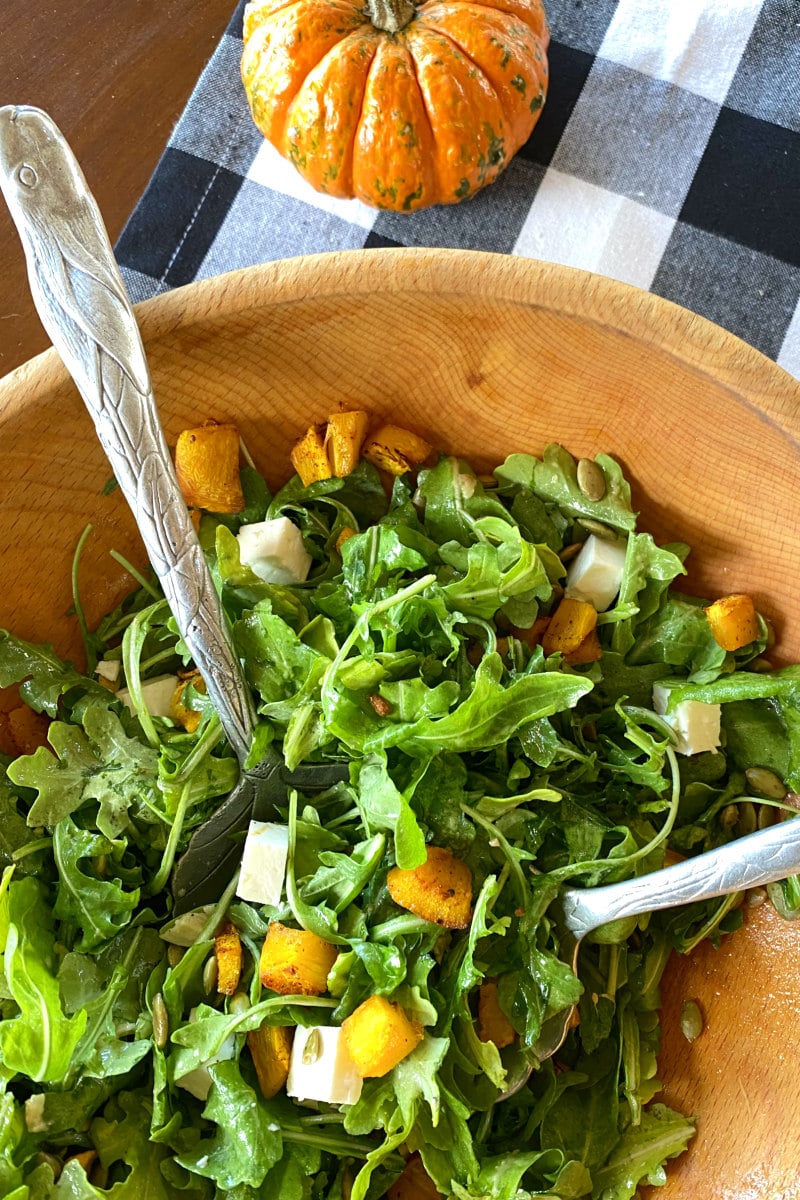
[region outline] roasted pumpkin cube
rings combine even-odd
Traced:
[[[270,924],[262,949],[260,959],[260,978],[263,986],[282,994],[322,995],[327,989],[327,978],[338,954],[335,946],[309,931],[290,928],[276,921]]]
[[[215,938],[215,954],[218,968],[217,989],[219,994],[231,996],[236,992],[240,980],[242,965],[242,945],[239,933],[235,925],[231,922],[226,922],[221,931]]]
[[[236,425],[210,422],[202,426],[182,431],[177,440],[175,455],[175,466],[179,484],[187,505],[221,513],[234,513],[242,511],[245,505],[239,474],[240,435]]]
[[[0,689],[5,695],[4,702],[0,707],[0,750],[13,757],[25,754],[32,754],[41,746],[48,746],[47,734],[50,722],[44,715],[36,712],[19,699],[16,689]]]
[[[545,654],[549,655],[555,652],[560,652],[566,655],[576,650],[596,626],[597,620],[597,611],[591,603],[568,597],[564,597],[559,604],[552,616],[542,638],[542,644]]]
[[[515,626],[511,626],[510,635],[532,648],[540,644],[547,629],[551,618],[545,616],[538,616],[531,627],[525,628]]]
[[[423,1027],[418,1021],[409,1019],[401,1007],[384,996],[373,995],[357,1007],[352,1014],[342,1022],[342,1029],[349,1052],[361,1077],[377,1077],[384,1076],[413,1051],[423,1038]]]
[[[436,1187],[425,1169],[419,1154],[414,1154],[408,1160],[401,1174],[386,1192],[387,1200],[441,1200],[441,1194]]]
[[[752,643],[760,636],[760,627],[753,599],[747,594],[733,594],[717,600],[704,610],[715,640],[724,651],[734,651]]]
[[[189,708],[184,704],[184,694],[190,683],[198,693],[206,694],[206,685],[200,674],[199,670],[194,670],[179,682],[175,689],[171,702],[171,710],[174,718],[188,733],[195,733],[202,719],[202,714],[197,710]]]
[[[564,660],[571,665],[582,665],[597,661],[602,657],[603,652],[596,629],[592,629],[587,636],[574,651],[569,652],[564,655]]]
[[[349,526],[344,526],[337,537],[335,545],[337,551],[340,555],[344,543],[352,537],[357,535],[357,530]]]
[[[338,412],[329,416],[325,439],[325,444],[333,474],[338,477],[344,477],[352,473],[358,464],[362,446],[369,422],[369,416],[365,411],[355,410]]]
[[[444,847],[428,846],[426,862],[413,869],[392,868],[387,875],[388,890],[395,903],[425,920],[450,928],[466,928],[471,921],[472,877],[469,867]]]
[[[312,483],[330,478],[332,472],[325,446],[325,425],[312,425],[294,446],[290,456],[292,464],[305,487]]]
[[[424,462],[432,450],[432,446],[418,435],[404,428],[391,424],[385,424],[366,440],[363,449],[363,457],[379,468],[397,476],[405,473]]]
[[[272,1099],[285,1085],[288,1077],[294,1031],[292,1027],[274,1026],[264,1024],[256,1030],[247,1033],[247,1044],[253,1060],[261,1092],[265,1099]]]
[[[487,980],[480,986],[478,1001],[478,1035],[481,1041],[494,1043],[500,1049],[512,1044],[517,1036],[512,1024],[500,1006],[498,998],[498,986],[496,980]]]

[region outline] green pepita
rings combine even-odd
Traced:
[[[186,948],[181,946],[170,944],[167,950],[167,957],[169,966],[174,969],[182,959],[186,952]]]
[[[696,1001],[688,1000],[682,1004],[680,1023],[683,1034],[687,1041],[692,1042],[696,1040],[703,1031],[704,1023],[702,1013]]]
[[[593,459],[582,458],[577,465],[577,480],[579,488],[585,497],[594,503],[605,497],[606,489],[606,482],[603,470]]]
[[[777,774],[769,768],[759,767],[752,767],[745,770],[745,775],[749,789],[762,797],[778,800],[783,800],[787,792],[786,786]]]
[[[603,523],[590,518],[579,518],[578,523],[590,533],[605,540],[614,541],[619,541],[619,536],[616,531],[609,526]]]
[[[562,563],[566,564],[576,557],[576,556],[582,548],[585,543],[578,541],[565,546],[559,553],[559,557]]]
[[[236,1015],[240,1015],[249,1010],[251,1006],[249,997],[245,992],[239,991],[232,996],[228,1004],[228,1010],[230,1014]]]
[[[319,1029],[315,1028],[309,1034],[304,1046],[302,1053],[302,1064],[307,1065],[312,1064],[318,1060],[321,1054],[321,1037]]]
[[[207,960],[205,964],[202,977],[204,990],[207,995],[216,989],[218,978],[218,964],[216,955],[212,954]]]
[[[169,1020],[165,1002],[161,992],[157,992],[154,996],[152,1002],[153,1041],[158,1050],[163,1050],[166,1046],[169,1034]]]

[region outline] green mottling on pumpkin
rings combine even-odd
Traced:
[[[527,89],[527,81],[519,74],[510,79],[510,84],[524,96]]]
[[[388,196],[393,202],[396,201],[397,193],[397,189],[396,185],[385,187],[378,178],[375,178],[374,183],[374,190],[380,197],[384,197]],[[381,205],[378,207],[386,207],[385,205]]]
[[[307,165],[307,158],[306,154],[302,153],[296,143],[290,141],[288,149],[288,158],[298,170],[304,170]]]
[[[470,193],[470,186],[469,182],[466,178],[462,178],[458,187],[454,192],[454,196],[459,200],[465,199]]]
[[[539,94],[532,99],[529,107],[531,112],[535,112],[541,109],[544,102],[544,94],[541,90]]]
[[[403,202],[402,207],[404,211],[409,211],[413,202],[421,198],[423,193],[423,185],[421,181],[416,190],[406,196]]]
[[[398,136],[408,148],[415,148],[418,144],[418,139],[414,127],[410,122],[405,122],[398,130]]]

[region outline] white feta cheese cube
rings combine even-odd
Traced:
[[[118,683],[121,670],[121,664],[119,660],[100,660],[96,665],[94,673],[101,678],[113,683]]]
[[[568,568],[565,589],[566,597],[591,603],[599,613],[609,608],[619,591],[623,574],[627,545],[624,540],[613,541],[591,534]]]
[[[287,1083],[287,1095],[302,1100],[313,1100],[336,1104],[353,1104],[359,1099],[363,1082],[349,1053],[341,1028],[332,1026],[318,1026],[311,1029],[296,1028]],[[309,1038],[313,1039],[312,1045],[308,1046]]]
[[[307,578],[312,561],[304,546],[299,528],[285,516],[274,519],[242,526],[237,535],[241,562],[250,567],[263,581],[284,584],[303,582]]]
[[[718,749],[720,745],[721,705],[688,700],[677,704],[671,712],[666,713],[671,688],[657,683],[653,688],[653,703],[655,711],[670,725],[676,736],[675,748],[677,752],[687,756]]]
[[[287,825],[251,820],[244,846],[241,869],[236,894],[240,898],[257,904],[278,905],[282,895],[288,854],[289,834]]]
[[[180,681],[176,675],[164,675],[155,677],[144,682],[141,687],[142,697],[145,707],[151,716],[174,717],[172,702],[175,691]],[[128,688],[120,688],[114,695],[135,715],[135,708]]]

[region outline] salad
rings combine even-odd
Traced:
[[[695,1120],[658,1102],[659,984],[669,957],[734,930],[741,921],[741,894],[610,925],[587,938],[574,975],[548,910],[560,887],[616,882],[715,847],[796,810],[800,785],[800,667],[770,668],[771,630],[746,596],[698,599],[672,587],[686,572],[687,545],[660,545],[638,527],[628,484],[613,457],[577,461],[561,446],[511,455],[487,477],[394,425],[369,433],[366,413],[338,413],[306,433],[292,455],[297,472],[274,496],[251,461],[240,468],[238,431],[211,424],[181,436],[177,465],[258,714],[248,767],[270,758],[315,785],[277,788],[270,812],[240,829],[234,867],[217,892],[177,908],[171,883],[192,839],[235,786],[240,768],[156,583],[130,566],[136,588],[91,631],[75,583],[75,613],[86,647],[85,673],[52,650],[0,632],[0,855],[0,1191],[4,1197],[338,1200],[630,1199],[641,1184],[664,1182],[666,1162],[687,1148]],[[556,1056],[539,1061],[535,1049],[544,1022],[577,1006]],[[769,887],[772,902],[787,917],[800,909],[795,879]],[[686,1036],[701,1032],[690,1012]]]

